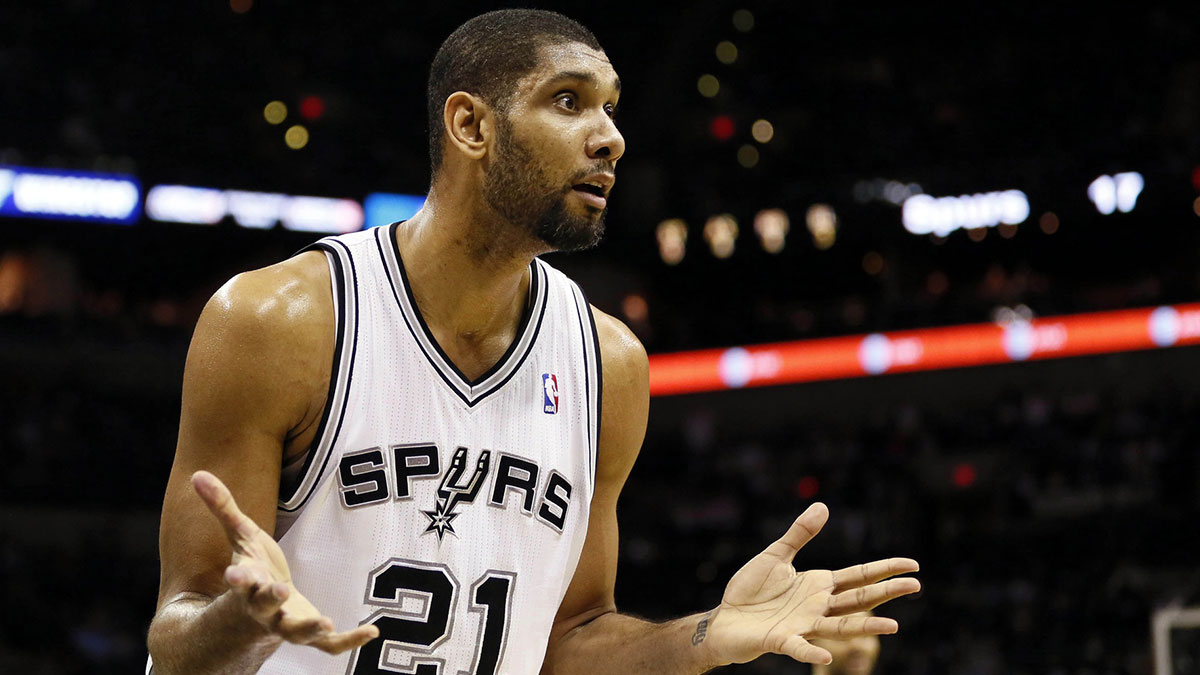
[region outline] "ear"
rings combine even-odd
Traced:
[[[476,160],[482,159],[486,155],[491,134],[492,124],[490,107],[481,99],[469,93],[458,91],[448,97],[444,106],[443,119],[448,144],[469,159]]]

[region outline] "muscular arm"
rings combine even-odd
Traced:
[[[617,502],[621,490],[635,462],[645,435],[648,415],[648,360],[645,350],[624,324],[595,309],[603,368],[603,406],[596,493],[593,498],[587,536],[578,568],[558,613],[543,671],[545,675],[575,673],[701,673],[717,664],[701,644],[693,647],[693,638],[703,614],[663,623],[649,622],[616,612],[614,591],[618,554]]]
[[[270,595],[286,595],[287,591],[264,583],[257,599],[229,592],[230,582],[243,572],[227,572],[233,553],[228,533],[191,486],[194,471],[207,470],[222,480],[247,518],[268,536],[274,531],[281,464],[286,450],[300,447],[312,437],[321,412],[333,351],[333,319],[328,270],[321,253],[308,253],[281,264],[237,276],[218,291],[206,306],[196,327],[185,368],[179,438],[164,500],[160,532],[161,577],[157,612],[149,630],[148,645],[158,673],[247,673],[256,671],[281,641],[248,612],[247,602],[270,603]],[[223,495],[209,491],[217,501]]]
[[[614,598],[618,538],[616,502],[644,439],[648,409],[648,360],[643,348],[625,326],[612,317],[596,312],[604,372],[603,410],[597,481],[587,536],[580,562],[556,618],[543,668],[543,675],[583,673],[601,675],[639,672],[690,675],[735,662],[746,662],[770,651],[811,663],[829,663],[829,652],[808,642],[808,638],[836,638],[896,632],[896,621],[880,617],[847,616],[920,589],[916,579],[889,577],[917,570],[916,560],[894,558],[836,570],[795,571],[792,558],[823,526],[829,512],[818,503],[806,510],[783,536],[750,561],[728,582],[721,605],[712,611],[662,623],[653,623],[617,613]]]

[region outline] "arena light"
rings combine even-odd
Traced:
[[[650,393],[655,396],[945,369],[1200,344],[1200,303],[1011,321],[1001,325],[993,323],[961,325],[937,328],[651,355],[650,360]]]
[[[764,209],[756,215],[754,222],[754,228],[764,250],[769,253],[776,254],[784,249],[788,232],[790,228],[790,223],[787,214],[781,209]]]
[[[362,229],[364,219],[363,208],[354,200],[235,190],[226,190],[180,185],[159,185],[151,189],[147,196],[146,214],[151,220],[197,224],[216,224],[228,215],[240,226],[251,229],[270,229],[278,223],[288,230],[323,233],[345,233]]]
[[[1133,210],[1145,184],[1143,176],[1137,172],[1123,172],[1111,176],[1107,175],[1098,176],[1089,186],[1087,193],[1089,198],[1101,214],[1109,215],[1119,210],[1123,213],[1127,213]]]
[[[228,213],[225,195],[221,190],[180,185],[157,185],[147,192],[145,209],[147,217],[156,221],[210,225],[218,223]]]
[[[322,117],[325,111],[326,107],[324,100],[320,96],[314,95],[308,95],[301,100],[300,107],[300,113],[302,117],[310,121],[314,121]]]
[[[925,194],[914,195],[905,199],[902,205],[902,219],[905,229],[914,234],[923,235],[931,233],[943,237],[959,229],[972,229],[997,226],[1002,223],[1018,225],[1029,217],[1030,207],[1027,196],[1019,190],[1002,191],[959,196],[935,197]]]
[[[390,193],[370,193],[364,201],[365,217],[365,227],[370,228],[382,226],[412,218],[423,206],[426,200],[425,196],[417,195]]]
[[[676,265],[682,261],[686,254],[687,227],[685,222],[681,219],[670,219],[660,222],[656,229],[656,235],[660,256],[665,264]]]
[[[704,226],[704,236],[714,257],[721,259],[729,258],[734,253],[738,229],[737,221],[732,215],[727,213],[711,216]]]
[[[732,16],[732,23],[737,30],[744,33],[751,31],[755,24],[755,18],[752,12],[747,9],[738,9]]]
[[[716,47],[715,53],[718,60],[722,63],[728,65],[735,63],[738,57],[738,50],[735,44],[729,41],[721,41]]]
[[[263,114],[265,121],[272,125],[277,125],[281,123],[286,119],[288,112],[286,104],[279,100],[275,100],[270,102],[264,107]]]
[[[821,250],[827,250],[833,246],[836,240],[836,232],[838,224],[837,216],[832,207],[827,204],[815,204],[806,211],[806,225],[813,239],[814,245]]]
[[[906,183],[896,180],[889,180],[881,178],[857,181],[853,187],[853,193],[855,200],[862,204],[872,201],[884,201],[898,206],[903,204],[905,200],[914,195],[924,193],[920,184],[913,182]]]
[[[767,119],[759,119],[754,122],[751,128],[752,137],[758,142],[762,144],[766,144],[772,140],[774,136],[774,127]]]
[[[710,133],[716,140],[725,141],[731,138],[736,133],[736,126],[732,117],[723,114],[714,117],[710,124]]]
[[[754,167],[758,164],[760,157],[758,149],[749,144],[744,144],[737,150],[737,160],[742,167],[749,169]]]
[[[140,216],[141,190],[139,182],[134,177],[92,172],[48,170],[9,166],[0,166],[0,215],[63,220],[79,220],[117,224],[134,224]]]
[[[310,138],[310,134],[305,126],[297,124],[289,127],[285,134],[285,143],[290,149],[299,150],[305,147],[308,143]]]
[[[289,198],[283,208],[280,219],[285,229],[308,232],[324,232],[343,233],[356,231],[362,229],[364,218],[362,207],[355,200],[302,196]]]

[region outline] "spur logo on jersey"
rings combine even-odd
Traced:
[[[490,452],[486,450],[481,452],[474,471],[469,480],[464,482],[467,462],[467,448],[459,447],[454,454],[449,471],[444,475],[438,488],[435,511],[421,511],[431,520],[425,533],[434,532],[441,541],[447,531],[454,533],[452,522],[459,514],[453,510],[460,503],[473,503],[487,475],[490,462]]]
[[[481,450],[472,465],[469,449],[459,446],[453,454],[448,468],[443,474],[438,447],[433,444],[404,444],[391,446],[386,452],[378,447],[345,454],[339,463],[337,474],[343,504],[348,510],[394,501],[400,502],[417,500],[416,490],[426,493],[434,484],[423,482],[438,479],[436,490],[432,490],[433,510],[418,509],[428,519],[421,534],[435,534],[441,542],[447,533],[460,536],[453,523],[467,505],[473,504],[481,494],[486,494],[488,507],[509,510],[515,505],[523,516],[530,517],[561,534],[565,525],[573,491],[571,483],[557,470],[545,470],[533,461],[513,454]]]
[[[558,394],[559,390],[557,376],[553,373],[545,373],[542,375],[544,399],[543,406],[543,411],[548,414],[556,414],[558,411]]]

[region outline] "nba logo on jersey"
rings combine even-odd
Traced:
[[[544,411],[547,414],[556,414],[558,410],[558,384],[556,375],[552,373],[543,373]]]

